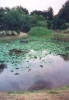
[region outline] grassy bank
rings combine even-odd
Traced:
[[[7,92],[9,93],[4,92],[0,92],[0,99],[3,100],[69,100],[69,87],[64,87],[62,88],[57,89],[47,90],[34,91],[24,92]]]
[[[62,41],[69,42],[69,34],[58,33],[54,33],[53,36],[54,39],[58,41]]]

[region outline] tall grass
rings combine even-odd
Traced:
[[[53,33],[53,37],[55,40],[62,41],[69,42],[69,34],[65,34],[58,33],[54,34]]]
[[[52,33],[52,31],[46,28],[42,27],[32,27],[29,32],[29,35],[32,36],[50,36]]]

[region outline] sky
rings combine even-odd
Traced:
[[[39,10],[43,11],[49,9],[47,8],[52,7],[54,11],[54,14],[57,14],[59,10],[60,8],[61,10],[62,5],[68,0],[0,0],[0,7],[10,7],[11,8],[16,6],[20,6],[20,5],[25,8],[30,12],[34,11],[35,10]]]

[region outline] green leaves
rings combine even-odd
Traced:
[[[26,43],[24,44],[23,42],[23,45],[20,41],[22,40],[18,40],[7,42],[8,43],[3,42],[5,43],[1,42],[0,45],[0,64],[4,63],[5,64],[10,64],[11,68],[11,72],[12,72],[17,69],[21,69],[21,64],[25,62],[27,62],[28,65],[25,67],[31,67],[31,65],[30,61],[33,61],[38,59],[40,60],[44,57],[50,54],[57,54],[55,55],[64,54],[68,54],[69,57],[69,50],[66,50],[66,47],[69,47],[69,43],[67,42],[60,42],[62,41],[58,42],[55,42],[51,40],[48,38],[41,38],[40,36],[38,40],[38,37],[34,37],[32,36],[25,41],[28,41],[27,45]],[[11,49],[12,50],[14,51],[17,50],[17,53],[15,53],[13,52],[11,56],[9,53]],[[52,61],[49,59],[48,58],[46,63],[49,62],[51,63]],[[26,68],[22,67],[23,70],[26,70]],[[25,52],[20,52],[20,51],[24,51]]]

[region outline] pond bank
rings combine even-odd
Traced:
[[[56,89],[50,90],[44,90],[40,91],[26,92],[8,92],[10,93],[4,92],[0,92],[0,100],[69,100],[69,88],[68,87],[64,87],[60,89],[58,89],[54,90]]]
[[[2,36],[1,35],[0,40],[4,40],[2,41],[7,40],[14,40],[24,38],[28,38],[28,34],[26,33],[19,32],[21,33],[19,34],[15,36],[16,35],[8,36]]]

